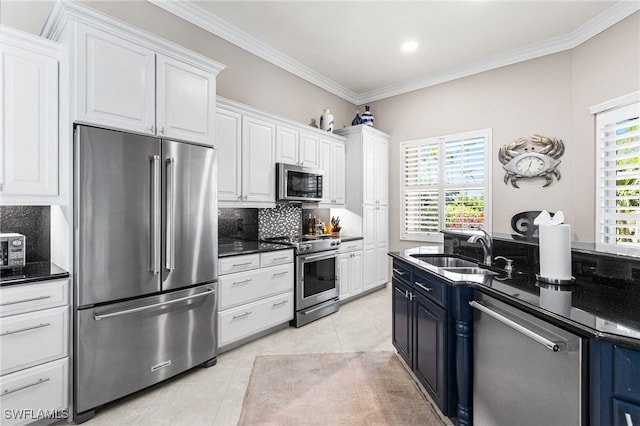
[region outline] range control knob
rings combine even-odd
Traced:
[[[18,247],[22,246],[22,241],[20,240],[13,240],[12,242],[12,246],[14,247]]]

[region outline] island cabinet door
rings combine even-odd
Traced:
[[[441,410],[447,415],[444,405],[446,392],[445,349],[445,332],[447,328],[447,316],[445,310],[419,293],[415,293],[414,318],[414,362],[413,369],[415,374]]]
[[[392,329],[393,336],[392,340],[394,346],[405,361],[408,366],[412,367],[412,322],[413,324],[412,312],[411,289],[397,279],[393,277],[392,308],[393,312]]]

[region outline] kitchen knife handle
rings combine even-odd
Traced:
[[[175,159],[171,157],[166,160],[167,193],[166,202],[166,222],[166,264],[165,266],[168,271],[175,271]]]
[[[155,276],[160,273],[160,229],[160,156],[154,155],[151,160],[152,173],[151,188],[151,224],[152,228],[151,233],[150,249],[151,257],[151,270]]]

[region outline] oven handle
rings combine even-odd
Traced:
[[[557,353],[565,343],[557,341],[552,341],[540,335],[505,316],[490,309],[486,306],[475,301],[470,301],[469,305],[478,310],[488,315],[528,337],[550,350]]]
[[[306,255],[300,256],[302,261],[305,262],[315,260],[325,259],[329,259],[335,257],[337,257],[337,251],[332,251],[328,254],[325,252],[321,254],[313,255]]]

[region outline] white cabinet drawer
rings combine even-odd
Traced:
[[[3,349],[0,353],[1,367],[0,374],[7,374],[40,363],[68,356],[68,306],[55,308],[7,317],[0,319],[0,343]]]
[[[69,294],[68,279],[58,280],[44,281],[33,283],[1,287],[0,290],[0,317],[24,313],[68,304]]]
[[[225,257],[219,259],[219,275],[245,271],[259,268],[260,264],[260,255],[256,253],[256,254],[245,255]]]
[[[261,268],[272,266],[284,264],[293,262],[293,250],[277,250],[279,251],[265,252],[260,254],[260,266]]]
[[[293,292],[288,292],[283,294],[223,311],[218,314],[218,345],[221,347],[271,327],[288,321],[293,318]]]
[[[68,357],[0,377],[0,389],[2,389],[2,426],[15,426],[30,423],[36,420],[37,415],[60,419],[68,417]]]
[[[363,241],[361,238],[360,240],[356,240],[344,242],[341,242],[340,248],[339,251],[340,253],[344,253],[363,249]]]
[[[219,277],[219,309],[222,310],[234,306],[273,295],[293,290],[294,278],[294,272],[293,263],[288,264],[223,276]]]

